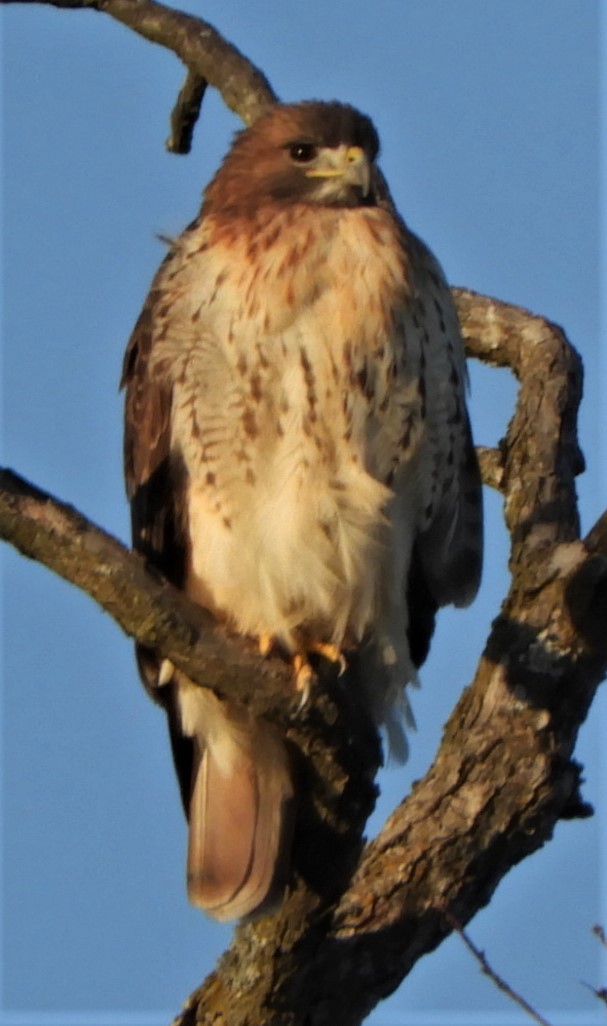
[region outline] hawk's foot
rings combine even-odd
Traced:
[[[266,657],[270,652],[274,644],[274,638],[272,634],[268,632],[263,632],[258,638],[258,649],[261,656]]]
[[[305,655],[298,654],[293,657],[293,665],[295,672],[295,682],[296,690],[300,695],[300,700],[297,709],[299,713],[308,703],[312,685],[315,675],[313,670]]]
[[[313,643],[307,647],[309,651],[321,656],[325,659],[333,664],[338,666],[338,676],[342,676],[347,668],[347,662],[345,657],[339,647],[333,644],[320,642],[318,643]]]

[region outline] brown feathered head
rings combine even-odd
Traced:
[[[374,202],[374,163],[379,150],[379,139],[371,120],[351,106],[336,102],[307,101],[297,104],[275,104],[249,128],[238,133],[231,148],[205,193],[205,212],[252,210],[267,202],[302,202],[333,206],[355,206]]]

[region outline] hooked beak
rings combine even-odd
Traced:
[[[323,178],[342,178],[344,184],[358,186],[361,190],[362,194],[365,198],[369,193],[371,182],[371,169],[369,160],[364,150],[358,146],[347,146],[343,145],[336,148],[325,148],[319,154],[317,166],[305,170],[306,177]]]

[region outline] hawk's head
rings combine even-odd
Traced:
[[[206,210],[252,210],[267,201],[294,202],[350,207],[374,202],[374,162],[379,150],[379,139],[371,120],[349,105],[333,102],[310,101],[297,104],[275,104],[248,129],[238,134],[221,167],[205,192]]]

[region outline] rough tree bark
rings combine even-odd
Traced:
[[[450,717],[433,767],[389,818],[377,839],[365,845],[362,833],[375,798],[374,778],[380,762],[379,738],[356,702],[356,657],[343,678],[323,675],[305,714],[295,714],[290,669],[277,658],[263,660],[246,640],[229,636],[144,564],[141,559],[74,511],[6,470],[0,476],[0,535],[27,556],[40,561],[90,594],[132,637],[160,649],[200,684],[236,699],[280,723],[290,738],[302,778],[293,886],[277,914],[238,928],[231,948],[174,1021],[174,1026],[208,1023],[298,1026],[353,1026],[398,985],[420,956],[436,947],[457,922],[464,924],[487,902],[506,871],[549,839],[558,819],[590,814],[579,793],[580,769],[572,757],[576,737],[607,664],[607,512],[584,540],[580,538],[574,480],[584,466],[575,433],[582,381],[581,361],[559,328],[523,310],[465,290],[454,290],[468,354],[492,365],[510,367],[520,381],[515,413],[500,448],[480,450],[484,482],[502,492],[511,545],[511,584],[472,681]],[[225,102],[249,124],[276,97],[263,75],[203,21],[145,0],[46,0],[56,7],[102,10],[153,41],[172,49],[188,68],[186,80],[173,114],[170,148],[186,152],[207,82],[220,90]]]

